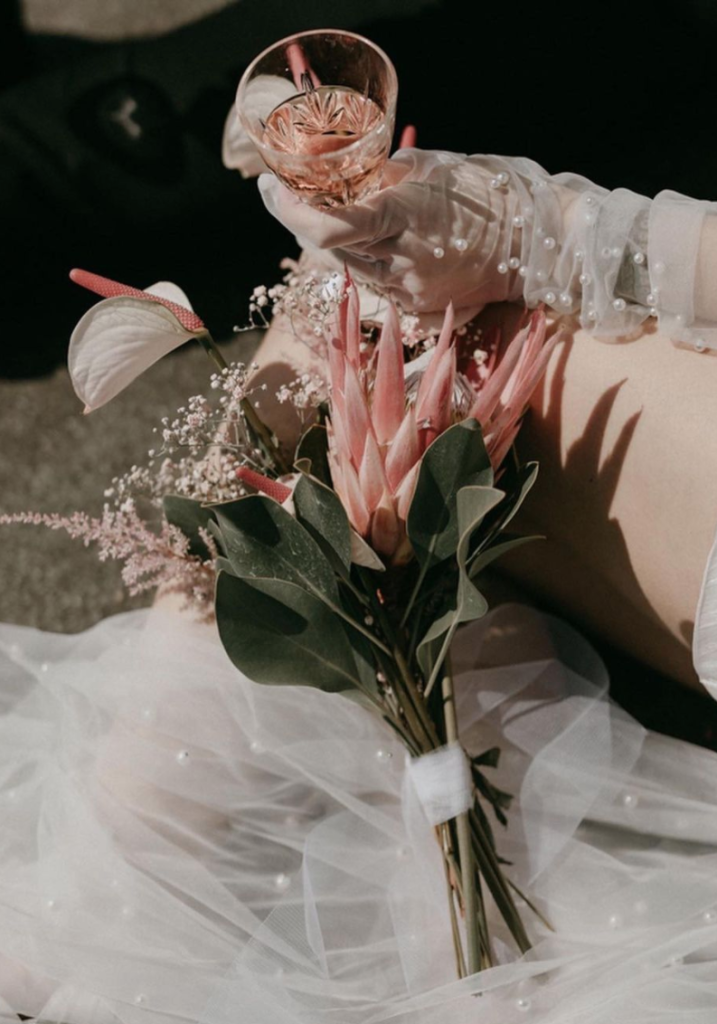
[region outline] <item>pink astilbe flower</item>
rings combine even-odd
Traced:
[[[106,505],[100,518],[78,511],[66,516],[55,513],[41,513],[31,512],[0,515],[0,525],[23,524],[42,525],[51,529],[65,531],[71,538],[82,540],[85,546],[97,544],[99,561],[115,560],[123,563],[122,579],[130,594],[137,595],[160,586],[184,597],[186,606],[191,606],[205,619],[212,618],[215,580],[214,559],[217,553],[213,538],[201,530],[202,539],[207,546],[211,558],[205,560],[189,553],[189,541],[179,528],[164,520],[156,532],[141,518],[132,501],[128,499],[119,510]]]
[[[372,360],[368,363],[362,351],[355,289],[347,274],[347,291],[328,342],[330,386],[329,458],[334,485],[357,532],[369,541],[376,552],[398,565],[412,557],[405,527],[422,457],[429,445],[452,424],[471,415],[481,423],[487,450],[495,470],[499,468],[515,438],[528,401],[544,371],[553,343],[545,343],[546,321],[541,310],[532,315],[527,326],[514,337],[500,358],[493,357],[488,372],[475,385],[457,373],[453,307],[447,308],[441,332],[414,396],[407,396],[403,343],[397,310],[391,305]]]

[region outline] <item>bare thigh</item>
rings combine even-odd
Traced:
[[[518,443],[522,459],[539,459],[539,479],[520,515],[519,530],[544,534],[547,540],[522,548],[504,564],[511,574],[605,638],[683,683],[698,685],[691,661],[691,639],[702,576],[717,524],[717,357],[675,347],[669,339],[653,331],[630,341],[608,344],[579,331],[556,346],[542,387],[535,395]]]

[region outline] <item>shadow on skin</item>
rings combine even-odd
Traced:
[[[640,409],[627,416],[618,428],[609,453],[603,454],[609,427],[615,426],[616,404],[628,380],[618,381],[603,392],[593,406],[579,436],[568,440],[565,454],[564,394],[575,337],[564,321],[548,383],[544,381],[535,396],[518,440],[520,462],[537,458],[541,469],[536,484],[515,521],[518,533],[542,533],[547,540],[526,546],[500,560],[500,569],[526,586],[541,605],[546,605],[599,640],[635,655],[657,670],[687,682],[695,680],[687,638],[693,623],[684,623],[683,642],[668,631],[639,583],[620,522],[611,512],[625,460],[641,416]]]

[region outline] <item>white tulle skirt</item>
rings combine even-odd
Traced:
[[[520,605],[506,605],[460,635],[453,653],[464,742],[475,752],[500,744],[504,754],[494,782],[516,795],[508,830],[497,829],[500,854],[513,864],[508,873],[533,899],[553,930],[522,906],[535,949],[520,960],[497,929],[498,967],[457,982],[444,875],[436,840],[407,775],[403,750],[376,716],[339,696],[287,685],[260,688],[230,666],[212,628],[160,610],[120,615],[79,636],[57,636],[5,625],[0,632],[0,1019],[14,1020],[18,1012],[61,1024],[200,1022],[206,1024],[709,1024],[717,1022],[717,754],[647,732],[606,699],[606,672],[590,647],[567,626]]]

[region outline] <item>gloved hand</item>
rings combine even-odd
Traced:
[[[319,250],[341,264],[346,263],[357,280],[373,285],[412,312],[442,311],[451,299],[458,311],[470,309],[474,314],[487,303],[518,299],[523,294],[524,282],[520,256],[527,244],[532,222],[531,181],[548,178],[545,172],[531,161],[482,156],[471,157],[445,152],[403,148],[387,163],[382,190],[370,197],[349,207],[323,212],[303,203],[268,173],[258,180],[266,208],[294,234],[304,248]]]
[[[258,179],[266,208],[294,233],[304,248],[318,250],[326,262],[346,263],[356,279],[374,286],[399,302],[407,312],[438,313],[451,301],[463,322],[488,303],[523,299],[530,308],[542,304],[561,314],[576,314],[582,327],[603,337],[622,337],[636,331],[648,316],[658,317],[660,329],[676,341],[701,349],[717,349],[717,303],[712,282],[717,261],[717,206],[664,190],[653,200],[624,189],[609,191],[569,172],[552,176],[530,159],[512,157],[472,156],[404,148],[388,161],[382,189],[365,201],[324,213],[299,201],[270,174]]]

